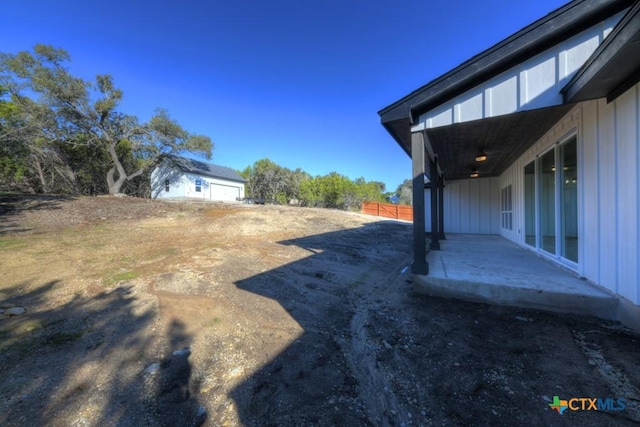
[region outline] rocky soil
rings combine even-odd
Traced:
[[[636,425],[640,420],[640,336],[616,324],[595,319],[413,295],[409,265],[411,258],[411,225],[352,213],[289,207],[166,202],[116,197],[80,198],[20,196],[0,196],[0,409],[0,425],[102,426],[379,425],[407,426],[528,425]],[[560,398],[623,398],[624,410],[565,410],[562,415],[549,407],[556,395]]]

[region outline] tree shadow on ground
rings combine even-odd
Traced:
[[[54,210],[61,209],[61,203],[74,199],[74,196],[58,195],[0,195],[0,237],[4,234],[29,231],[30,229],[22,226],[18,220],[19,215],[25,211],[38,210]]]
[[[64,283],[53,281],[34,288],[25,282],[0,290],[0,300],[5,307],[11,305],[27,308],[27,313],[0,320],[0,424],[8,426],[37,425],[196,425],[199,404],[189,391],[191,371],[188,351],[172,354],[172,346],[189,342],[191,338],[179,322],[174,322],[163,337],[152,334],[157,309],[150,300],[141,302],[130,285],[110,290],[95,290],[92,295],[69,296],[68,302],[55,306],[48,303],[53,295],[64,294]]]
[[[367,406],[361,395],[351,352],[352,344],[352,322],[364,293],[370,290],[365,284],[391,273],[397,276],[406,262],[410,247],[411,225],[390,221],[383,221],[364,225],[358,228],[331,232],[278,242],[283,245],[294,245],[307,251],[311,256],[235,283],[240,288],[275,300],[291,315],[304,331],[290,346],[232,391],[231,396],[235,401],[242,425],[367,425],[371,423]]]

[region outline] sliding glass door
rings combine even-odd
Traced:
[[[567,142],[561,145],[559,149],[561,169],[560,174],[560,186],[561,190],[560,197],[561,220],[560,227],[560,245],[561,251],[560,255],[564,258],[578,263],[578,234],[577,230],[578,226],[577,176],[577,139],[574,137]]]
[[[555,150],[553,149],[546,153],[540,158],[539,177],[539,186],[540,190],[539,207],[540,228],[541,242],[541,248],[551,254],[555,254],[556,240],[555,192]]]
[[[525,166],[524,188],[525,231],[525,243],[533,247],[537,247],[536,218],[536,201],[535,168],[535,160]]]
[[[578,263],[578,214],[577,187],[578,183],[577,164],[577,140],[575,136],[555,145],[552,149],[542,154],[535,160],[526,165],[524,169],[524,203],[525,225],[525,243],[559,259],[563,259],[574,263]]]

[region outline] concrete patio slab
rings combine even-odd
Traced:
[[[415,275],[414,286],[416,292],[435,296],[452,297],[470,301],[547,310],[551,311],[591,315],[618,321],[618,300],[616,296],[580,278],[574,273],[555,264],[550,261],[499,236],[448,234],[446,240],[440,241],[441,250],[428,252],[429,275]]]

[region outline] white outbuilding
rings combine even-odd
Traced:
[[[151,172],[151,198],[182,198],[199,199],[211,201],[238,201],[244,198],[246,180],[234,170],[230,168],[187,158],[170,155],[158,166]]]

